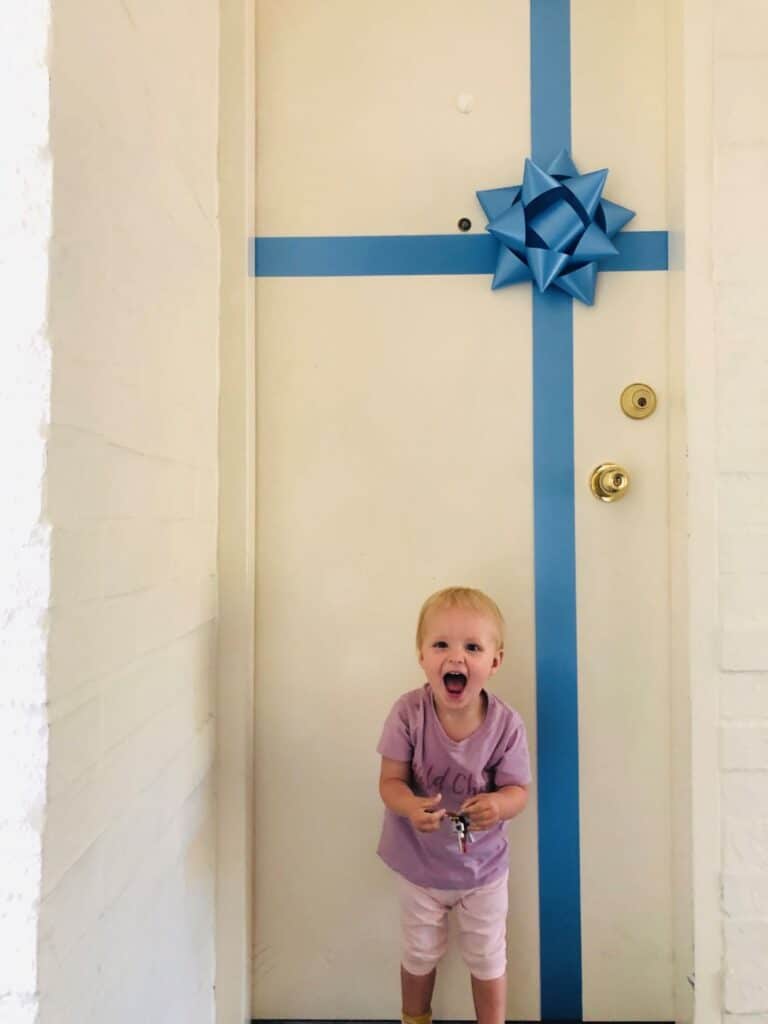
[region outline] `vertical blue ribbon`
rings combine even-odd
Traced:
[[[573,416],[573,323],[572,298],[552,289],[540,294],[533,286],[534,545],[536,630],[537,740],[541,1016],[543,1020],[582,1020],[582,979],[580,885],[577,638],[576,619]],[[545,167],[562,148],[571,149],[570,0],[530,0],[531,42],[531,133],[533,161]]]
[[[571,74],[570,47],[570,0],[530,0],[531,124],[531,152],[533,161],[541,167],[547,166],[564,147],[571,151]]]

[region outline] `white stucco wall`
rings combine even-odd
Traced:
[[[3,129],[0,168],[0,272],[3,326],[0,347],[0,473],[3,483],[0,505],[0,812],[0,1021],[4,1024],[31,1024],[38,1019],[37,933],[47,748],[45,697],[46,610],[49,596],[50,531],[41,519],[45,465],[45,436],[50,413],[50,353],[47,323],[48,249],[51,227],[51,164],[48,146],[49,122],[47,51],[50,13],[48,0],[28,0],[23,18],[17,18],[11,40],[6,29],[8,5],[0,9],[0,107]]]
[[[721,746],[722,892],[725,1014],[733,1021],[768,1022],[768,343],[768,301],[765,284],[765,242],[768,220],[765,184],[768,174],[768,8],[762,0],[715,0],[713,120],[714,161],[713,246],[715,341],[717,364],[717,451],[719,578],[719,659]]]
[[[212,778],[216,592],[218,338],[219,253],[217,199],[218,5],[204,0],[70,0],[54,6],[51,69],[54,234],[51,251],[50,322],[53,361],[46,514],[52,526],[52,584],[48,670],[50,750],[39,944],[42,1024],[209,1022],[213,1019],[215,838]]]

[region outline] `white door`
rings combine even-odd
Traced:
[[[398,929],[393,879],[375,854],[381,818],[376,745],[383,719],[396,696],[422,682],[413,647],[417,610],[428,593],[453,582],[481,587],[499,601],[509,623],[507,660],[492,685],[528,723],[536,780],[528,810],[509,826],[511,859],[508,1020],[553,1017],[561,1005],[588,1020],[671,1020],[672,972],[666,538],[667,276],[658,270],[600,273],[595,307],[573,303],[573,408],[547,388],[534,396],[532,290],[526,283],[491,292],[491,273],[396,272],[413,254],[395,241],[382,258],[382,236],[450,236],[447,245],[481,242],[486,222],[474,191],[518,184],[531,149],[532,13],[537,4],[562,13],[563,0],[257,0],[257,221],[259,238],[285,238],[279,266],[264,245],[256,265],[258,392],[258,578],[253,1018],[399,1018]],[[638,212],[628,231],[661,231],[666,226],[664,0],[578,0],[569,12],[572,152],[581,172],[609,167],[605,196]],[[534,493],[534,417],[543,433],[554,421],[573,431],[573,486],[562,510],[575,535],[574,637],[564,635],[552,607],[568,603],[569,564],[559,571],[560,529],[535,520],[552,494]],[[453,952],[440,968],[434,1015],[445,1018],[473,1017],[467,973]],[[632,478],[626,498],[599,503],[588,489],[591,470],[606,460],[624,465]],[[618,407],[623,387],[645,381],[659,393],[659,409],[645,421],[629,420]],[[561,654],[573,649],[573,692],[559,675]],[[369,252],[349,250],[348,236],[371,239]],[[472,222],[467,236],[456,227],[462,217]]]

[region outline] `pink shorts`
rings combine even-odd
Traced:
[[[421,975],[430,973],[445,953],[448,945],[448,911],[456,909],[461,954],[472,975],[479,980],[495,979],[506,972],[506,921],[508,906],[508,872],[487,886],[466,890],[448,890],[418,887],[398,874],[401,917],[402,963],[407,973]]]

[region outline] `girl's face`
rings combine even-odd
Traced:
[[[439,707],[450,711],[475,709],[480,698],[482,690],[490,677],[498,670],[503,658],[503,650],[499,649],[496,624],[488,616],[470,609],[454,607],[432,610],[426,619],[419,659]]]

